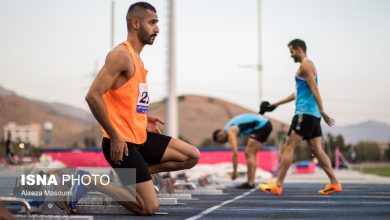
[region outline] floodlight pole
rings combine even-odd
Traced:
[[[111,46],[110,44],[111,48],[110,48],[111,50],[114,46],[114,39],[115,25],[114,27],[115,23],[115,1],[112,1],[111,4]]]
[[[168,3],[169,4],[168,8],[169,14],[168,13],[169,19],[169,24],[168,47],[168,96],[166,112],[167,116],[167,134],[172,137],[178,138],[178,106],[176,92],[176,80],[175,57],[175,19],[174,14],[175,16],[174,5],[174,0],[169,0]]]
[[[257,67],[259,75],[259,84],[258,88],[259,96],[259,104],[262,100],[262,73],[263,69],[262,62],[262,30],[261,23],[262,25],[261,18],[261,0],[258,0],[258,6],[257,4],[258,14],[258,63]]]

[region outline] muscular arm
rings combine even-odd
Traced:
[[[104,93],[114,86],[115,83],[124,71],[128,70],[134,73],[134,69],[133,65],[130,65],[131,60],[130,60],[128,55],[123,51],[117,49],[109,53],[106,58],[105,64],[99,72],[96,78],[92,84],[85,98],[94,116],[110,137],[111,139],[111,158],[114,162],[118,163],[122,160],[124,150],[127,155],[127,148],[125,143],[122,138],[116,130],[110,120],[109,120],[105,104],[103,98]]]
[[[295,93],[293,93],[291,94],[285,98],[277,102],[270,104],[273,106],[278,106],[292,101],[295,100]]]
[[[330,126],[334,125],[334,120],[331,118],[325,113],[321,97],[315,79],[315,75],[314,68],[311,62],[303,62],[301,66],[301,74],[302,76],[306,81],[319,108],[320,112],[324,119],[326,123]]]
[[[232,178],[233,180],[236,179],[237,175],[238,157],[238,152],[237,137],[239,130],[239,128],[238,127],[234,125],[235,126],[230,127],[227,133],[228,135],[228,139],[230,146],[231,144],[232,152],[232,159],[233,171]]]

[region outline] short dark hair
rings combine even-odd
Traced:
[[[154,6],[149,3],[145,2],[139,2],[132,4],[129,8],[126,17],[126,18],[128,29],[130,29],[130,23],[132,18],[134,17],[138,17],[140,9],[146,10],[150,10],[156,13],[158,13],[157,12]]]
[[[295,49],[300,48],[301,48],[305,53],[307,49],[306,44],[303,40],[299,39],[295,39],[291,41],[290,41],[288,45],[289,48],[290,46]]]
[[[148,9],[154,11],[152,12],[156,12],[156,10],[154,6],[149,3],[145,2],[139,2],[132,4],[129,8],[128,13],[134,10],[138,7],[142,8],[146,10]]]
[[[218,129],[214,131],[212,136],[214,141],[220,143],[226,143],[228,139],[226,137],[225,139],[220,141],[219,139],[218,141],[218,134],[220,131],[224,131],[222,129]]]

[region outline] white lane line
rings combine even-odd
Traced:
[[[383,197],[381,192],[380,195],[347,195],[343,194],[327,195],[290,195],[284,194],[284,195],[289,197],[290,198],[305,198],[312,199],[310,198],[321,199],[336,198],[340,199],[341,198],[348,198],[355,199],[353,198],[360,199],[376,199],[380,198],[381,199],[390,197],[387,195],[383,195]],[[265,198],[264,196],[263,198]]]
[[[200,218],[212,212],[225,205],[235,201],[244,197],[248,195],[254,191],[258,189],[256,188],[255,188],[251,190],[230,200],[225,201],[218,205],[217,205],[205,210],[199,214],[186,219],[187,220],[195,220]]]
[[[292,204],[296,203],[301,204],[313,204],[311,205],[320,204],[337,204],[356,205],[364,204],[367,205],[390,205],[390,200],[389,202],[385,201],[297,201],[291,200],[287,201],[277,200],[272,201],[268,200],[257,200],[253,201],[243,201],[247,204],[262,202],[263,201],[269,204],[281,205],[282,204]]]

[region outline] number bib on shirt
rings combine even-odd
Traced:
[[[137,105],[137,112],[140,113],[144,114],[148,111],[149,103],[149,99],[147,85],[146,83],[140,83],[139,86],[139,95]]]

